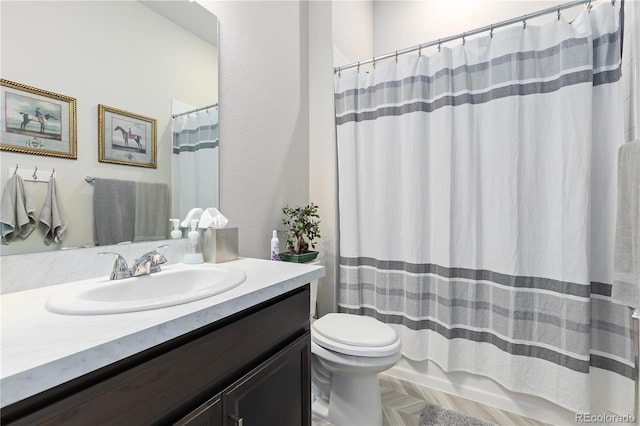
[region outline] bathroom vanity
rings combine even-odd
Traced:
[[[309,283],[324,275],[324,267],[249,259],[225,263],[225,267],[244,269],[247,281],[227,292],[191,303],[153,310],[111,315],[59,315],[44,310],[44,301],[69,284],[3,295],[2,302],[2,424],[170,424],[193,425],[311,425],[310,376]]]

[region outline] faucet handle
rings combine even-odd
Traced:
[[[132,276],[136,276],[153,273],[161,271],[160,265],[168,262],[167,261],[166,257],[157,250],[168,246],[164,245],[145,253],[136,259],[130,270]]]
[[[155,266],[166,263],[167,261],[166,257],[161,253],[158,250],[168,247],[169,246],[165,244],[157,247],[147,254],[151,259],[153,263],[154,267]]]
[[[130,272],[126,261],[123,256],[118,253],[114,252],[99,252],[98,255],[113,255],[117,256],[115,263],[114,263],[112,272],[109,279],[113,280],[130,277]]]

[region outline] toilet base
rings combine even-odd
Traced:
[[[313,414],[339,426],[382,426],[382,408],[377,374],[351,375],[343,375],[332,373],[331,388],[328,407],[325,401],[319,398],[312,405]]]

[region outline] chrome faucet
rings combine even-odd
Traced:
[[[108,254],[117,256],[110,276],[110,280],[117,280],[149,274],[161,271],[160,265],[167,262],[167,258],[156,250],[166,247],[166,244],[144,254],[135,260],[133,266],[129,268],[125,259],[120,254],[113,252],[100,252],[99,255],[108,255]]]

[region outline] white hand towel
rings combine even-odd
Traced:
[[[0,219],[1,225],[2,243],[8,244],[17,237],[24,239],[28,237],[34,229],[36,224],[35,217],[35,208],[30,198],[24,188],[24,183],[22,179],[19,175],[13,175],[6,184],[3,191],[0,209]]]
[[[640,139],[633,142],[624,144],[620,149],[618,159],[618,197],[614,262],[614,281],[612,289],[612,299],[617,302],[637,309],[640,308]]]
[[[58,198],[56,181],[54,177],[51,177],[49,182],[48,189],[39,217],[39,221],[43,226],[45,234],[44,239],[45,244],[49,245],[53,242],[58,243],[62,242],[62,235],[66,229],[66,222],[63,208]]]

